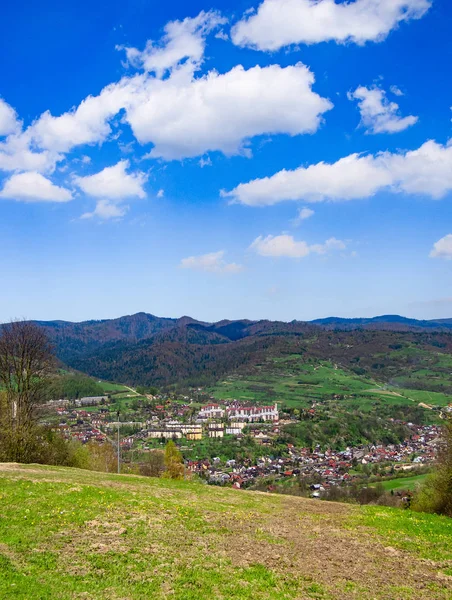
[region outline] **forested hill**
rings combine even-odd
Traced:
[[[365,320],[345,320],[333,318],[317,322],[230,321],[226,320],[211,324],[184,317],[180,319],[161,318],[142,313],[117,319],[76,323],[58,321],[37,323],[46,330],[55,346],[58,357],[69,366],[99,378],[120,381],[124,383],[162,386],[177,383],[200,385],[211,383],[231,373],[253,371],[268,359],[295,354],[302,356],[304,360],[327,360],[361,375],[369,375],[384,382],[403,374],[407,376],[413,371],[427,365],[434,356],[452,353],[452,321],[417,321],[400,317],[381,317]]]
[[[121,317],[116,319],[92,320],[78,323],[65,321],[35,321],[38,325],[44,328],[55,347],[56,352],[61,361],[70,363],[76,356],[83,356],[116,342],[125,342],[136,343],[149,338],[160,332],[179,326],[186,325],[195,321],[189,317],[183,317],[179,319],[163,318],[142,312],[134,315]]]
[[[420,320],[408,318],[397,315],[385,315],[371,318],[348,318],[332,317],[310,321],[315,324],[327,329],[340,330],[369,329],[375,330],[398,331],[424,331],[428,330],[435,331],[452,331],[452,319],[430,320]]]

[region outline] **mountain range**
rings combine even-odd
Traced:
[[[158,317],[144,312],[114,319],[88,321],[77,323],[62,321],[35,321],[49,335],[59,359],[68,366],[96,377],[136,385],[200,385],[213,382],[228,374],[254,369],[269,357],[276,357],[289,354],[301,354],[308,360],[330,360],[361,373],[367,372],[388,378],[399,368],[409,368],[405,359],[398,365],[394,353],[394,348],[404,348],[408,345],[429,351],[452,352],[452,319],[422,321],[393,315],[359,319],[346,319],[334,317],[307,322],[299,321],[285,322],[262,320],[225,320],[214,323],[202,322],[187,316],[176,319]]]

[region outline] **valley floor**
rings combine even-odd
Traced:
[[[214,599],[384,599],[450,599],[452,595],[452,519],[380,507],[361,507],[290,497],[212,487],[196,483],[103,474],[65,468],[1,464],[0,472],[0,598],[53,600],[71,598],[121,600],[150,598],[183,600]]]

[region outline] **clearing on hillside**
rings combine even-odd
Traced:
[[[380,507],[360,507],[284,496],[209,487],[197,483],[103,474],[66,468],[4,464],[0,466],[0,598],[5,599],[153,599],[197,600],[202,599],[286,600],[299,599],[426,599],[450,599],[452,595],[452,519]]]

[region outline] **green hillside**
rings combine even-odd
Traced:
[[[224,378],[214,385],[208,388],[208,392],[218,400],[231,399],[238,399],[243,401],[278,402],[283,408],[308,409],[315,403],[335,414],[342,412],[349,415],[352,410],[383,417],[408,418],[420,423],[439,422],[439,410],[452,402],[452,396],[423,389],[408,389],[399,387],[396,381],[392,384],[384,383],[364,374],[358,375],[348,368],[342,368],[330,361],[305,360],[304,356],[291,355],[279,358],[268,357],[246,373],[237,372]],[[421,387],[425,384],[419,376],[412,385]],[[419,408],[421,402],[435,410]]]
[[[452,523],[450,519],[380,507],[359,507],[284,496],[209,487],[194,483],[101,474],[64,468],[2,464],[0,468],[0,597],[23,599],[117,599],[172,598],[176,600],[221,599],[396,599],[447,599],[452,595]]]

